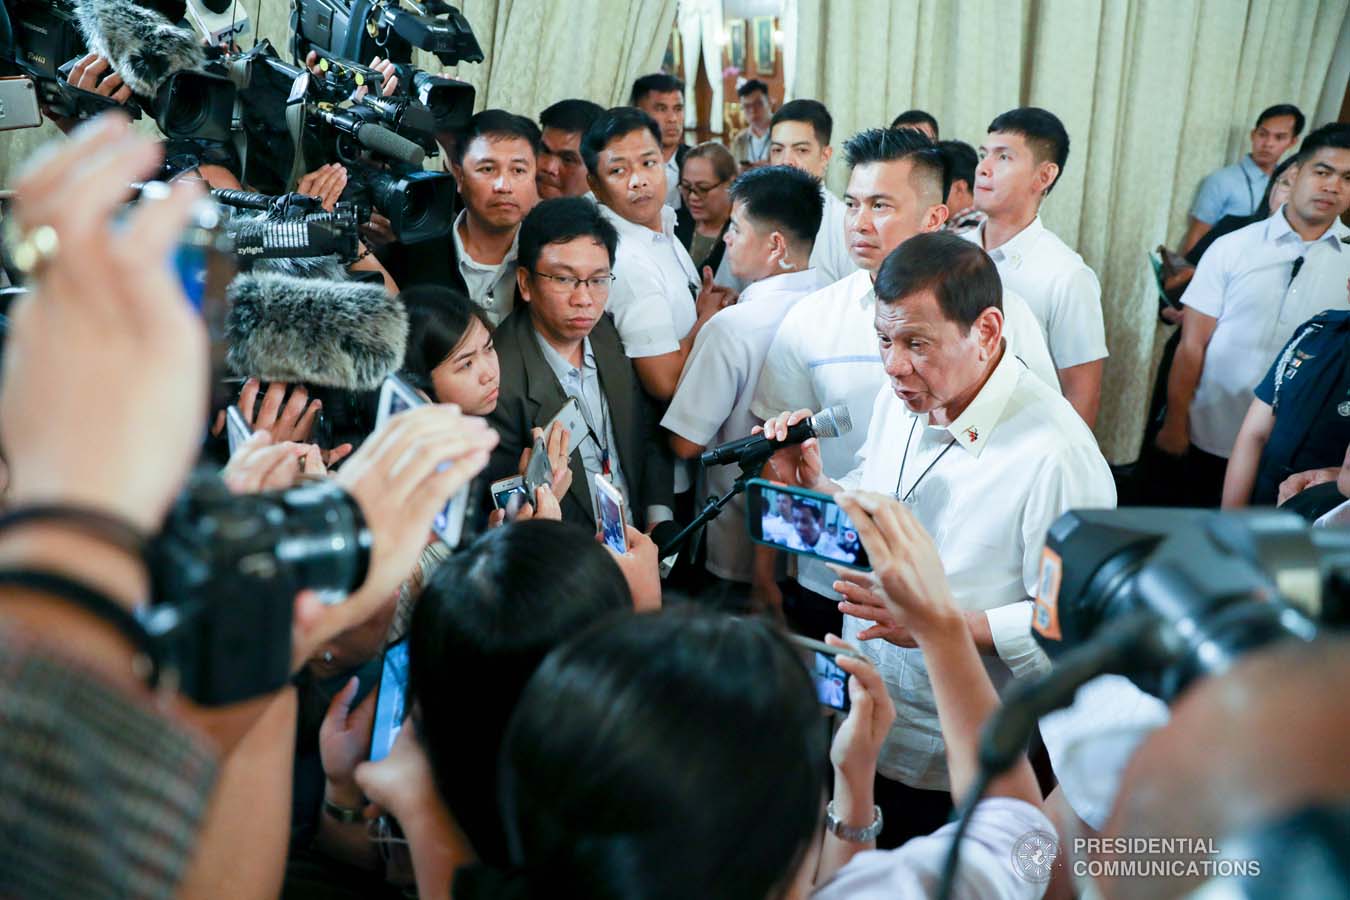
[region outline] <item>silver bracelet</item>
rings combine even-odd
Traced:
[[[867,843],[875,840],[882,830],[884,822],[881,808],[874,805],[874,819],[872,823],[864,828],[856,828],[846,825],[837,817],[833,799],[827,805],[825,821],[826,828],[837,837],[847,842],[854,843]]]

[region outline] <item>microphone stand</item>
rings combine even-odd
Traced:
[[[703,508],[695,518],[668,541],[662,544],[657,558],[664,559],[680,550],[692,535],[718,516],[724,507],[738,494],[744,491],[749,481],[759,475],[764,463],[772,453],[771,449],[769,453],[757,452],[742,456],[738,461],[742,471],[734,482],[730,490],[720,497],[709,497]]]

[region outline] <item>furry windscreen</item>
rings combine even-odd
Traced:
[[[403,363],[408,331],[407,313],[402,303],[378,285],[320,280],[275,274],[238,275],[227,292],[232,305],[226,321],[227,365],[237,375],[350,390],[374,390]]]
[[[167,78],[178,71],[200,68],[204,62],[204,53],[193,31],[177,28],[158,12],[139,6],[131,0],[79,0],[77,7],[79,24],[89,50],[107,58],[124,82],[136,95],[152,98]]]

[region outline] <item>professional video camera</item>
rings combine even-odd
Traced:
[[[378,55],[395,64],[401,90],[431,109],[438,131],[452,131],[463,126],[472,114],[475,93],[472,86],[457,80],[427,73],[411,64],[413,47],[433,53],[445,65],[483,62],[483,53],[466,19],[456,8],[438,0],[427,0],[409,4],[420,8],[416,13],[402,8],[397,0],[296,0],[292,20],[294,60],[300,62],[313,50],[324,63],[343,67],[358,66]]]
[[[216,201],[235,210],[248,210],[264,213],[261,217],[234,214],[225,222],[225,229],[231,236],[240,271],[248,271],[256,260],[272,258],[310,258],[335,256],[344,263],[351,263],[358,257],[360,244],[358,212],[353,204],[340,201],[331,213],[323,210],[319,198],[298,194],[272,196],[237,190],[216,190],[211,192]]]
[[[397,238],[410,243],[447,234],[452,224],[454,185],[450,175],[425,171],[420,167],[434,141],[425,109],[414,102],[369,96],[351,102],[345,84],[314,77],[308,70],[283,63],[266,40],[229,62],[231,77],[242,91],[241,120],[246,139],[244,181],[268,194],[285,194],[293,178],[328,162],[340,162],[347,168],[348,182],[342,198],[354,204],[363,223],[374,209],[387,217]],[[397,129],[414,132],[421,142],[404,137]]]
[[[231,495],[217,476],[195,475],[172,511],[152,551],[153,602],[142,617],[165,667],[177,673],[179,691],[202,705],[223,705],[263,695],[285,684],[290,675],[293,600],[302,589],[319,590],[326,602],[338,602],[365,580],[372,538],[358,505],[332,481],[316,480],[278,493]]]
[[[230,80],[207,71],[207,54],[189,31],[175,27],[159,13],[126,0],[87,0],[78,7],[67,0],[14,0],[9,4],[13,46],[0,48],[0,56],[36,82],[41,100],[54,115],[81,120],[117,107],[138,119],[146,108],[164,134],[170,138],[222,141],[228,138],[236,90]],[[107,57],[133,93],[133,99],[124,105],[68,84],[65,77],[78,59],[92,50]]]

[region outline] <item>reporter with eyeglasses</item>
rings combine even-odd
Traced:
[[[501,372],[499,402],[487,418],[501,437],[488,469],[490,479],[516,475],[521,454],[533,445],[533,428],[546,426],[571,398],[575,398],[585,427],[570,435],[569,464],[572,482],[560,502],[563,521],[595,528],[594,480],[609,479],[624,496],[632,524],[641,529],[672,517],[672,459],[659,430],[657,417],[622,346],[615,324],[605,313],[610,294],[618,234],[594,204],[581,198],[560,198],[540,203],[522,222],[519,238],[517,289],[520,305],[493,333]]]

